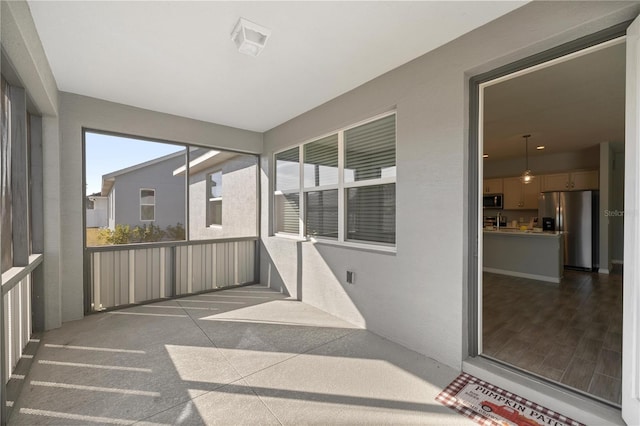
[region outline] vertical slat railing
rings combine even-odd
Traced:
[[[87,247],[89,257],[86,289],[90,291],[91,295],[87,311],[93,312],[157,300],[209,291],[226,287],[256,282],[256,237],[246,238],[150,244],[143,245]]]
[[[42,255],[30,255],[27,267],[13,267],[2,275],[2,302],[4,307],[2,320],[4,336],[2,359],[3,377],[4,381],[3,386],[10,380],[13,371],[23,355],[24,350],[30,340],[32,332],[32,304],[31,297],[32,275],[42,263]]]

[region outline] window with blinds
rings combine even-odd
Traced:
[[[276,154],[275,159],[275,192],[274,197],[275,231],[304,236],[336,240],[340,242],[358,242],[370,244],[394,246],[396,241],[396,117],[394,112],[355,126],[341,130],[331,135]],[[304,226],[300,228],[300,218]]]
[[[395,192],[396,164],[396,118],[394,114],[344,131],[345,159],[344,181],[347,193],[346,198],[346,240],[394,244],[396,234],[395,223],[396,201]]]
[[[338,181],[339,176],[338,159],[339,155],[338,142],[338,133],[303,145],[304,165],[303,171],[305,198],[305,234],[308,236],[338,239]]]
[[[396,143],[395,114],[345,131],[345,182],[353,182],[365,180],[385,178],[395,178],[396,170]]]
[[[295,234],[299,234],[300,190],[300,161],[299,146],[277,154],[276,153],[275,163],[276,167],[274,205],[275,221],[274,228],[276,232]]]

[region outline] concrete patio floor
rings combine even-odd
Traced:
[[[240,424],[415,424],[475,424],[436,402],[434,397],[457,376],[457,372],[419,354],[260,285],[254,285],[93,315],[44,334],[19,398],[14,402],[9,424],[139,424],[143,425]]]

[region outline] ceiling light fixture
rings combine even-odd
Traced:
[[[239,52],[252,56],[258,56],[266,44],[267,39],[271,34],[271,30],[254,23],[243,18],[240,18],[234,28],[231,34],[231,38],[235,43]]]
[[[537,146],[536,149],[539,150],[544,150],[545,148],[545,146],[539,145],[541,146]]]
[[[528,184],[532,182],[535,177],[529,168],[528,163],[528,138],[532,135],[528,134],[527,134],[522,136],[525,140],[525,169],[520,178],[521,182],[525,184]]]

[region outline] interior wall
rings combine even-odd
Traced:
[[[637,4],[600,2],[533,2],[432,52],[424,55],[266,133],[263,156],[261,282],[277,287],[306,302],[458,369],[464,357],[467,331],[466,278],[467,258],[465,226],[469,212],[467,199],[468,113],[468,78],[632,18],[637,14]],[[271,217],[272,165],[274,152],[366,118],[392,108],[397,109],[397,253],[389,254],[286,239],[272,235]],[[357,278],[354,285],[345,284],[345,270],[354,270]]]
[[[610,271],[610,249],[611,245],[610,238],[611,228],[610,219],[607,213],[610,208],[611,194],[613,155],[609,142],[604,142],[600,144],[599,202],[599,211],[598,215],[599,225],[599,267],[598,272],[608,274]]]
[[[61,266],[62,290],[62,322],[82,318],[83,314],[83,230],[81,224],[83,219],[82,156],[82,128],[86,128],[138,136],[153,139],[196,144],[207,147],[227,149],[257,154],[262,151],[262,134],[258,133],[142,109],[60,91],[60,125],[61,131],[60,166],[63,171],[60,176],[59,199],[61,214],[61,248],[64,258]]]

